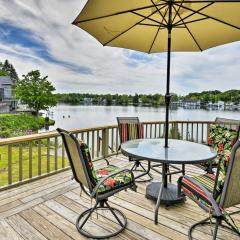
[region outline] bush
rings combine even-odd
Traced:
[[[0,115],[0,137],[3,138],[18,136],[32,134],[32,133],[37,131],[45,126],[46,122],[45,123],[45,118],[41,117],[33,116],[30,114],[23,113],[25,114],[8,114]],[[48,124],[54,124],[54,120],[49,120]]]

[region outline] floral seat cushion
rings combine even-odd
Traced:
[[[226,150],[232,151],[231,150],[233,146],[237,140],[238,132],[235,130],[229,129],[218,125],[212,124],[211,123],[210,127],[208,139],[208,145],[214,149],[217,153],[218,154],[216,158],[212,161],[212,165],[215,166],[217,166],[221,157],[222,152]],[[206,167],[207,167],[210,165],[209,162],[201,164]]]
[[[190,180],[193,179],[200,184],[206,188],[209,192],[213,194],[214,187],[215,181],[215,174],[203,174],[205,175],[196,176],[189,179],[188,179],[183,176],[181,180],[181,188],[183,193],[198,204],[199,205],[205,207],[203,208],[208,208],[212,205],[211,204],[207,195],[192,181]]]
[[[130,184],[133,182],[132,175],[128,172],[122,172],[118,174],[105,180],[100,186],[97,192],[102,194],[112,190],[120,188]],[[107,176],[108,175],[121,170],[121,169],[113,165],[109,165],[105,167],[98,170],[96,170],[96,173],[97,181],[100,181],[102,178]]]
[[[113,165],[109,165],[103,168],[96,170],[95,170],[91,157],[88,146],[83,142],[79,140],[81,152],[86,165],[89,176],[92,183],[92,187],[95,187],[100,180],[104,177],[115,172],[119,171],[121,170],[117,167]],[[105,193],[112,190],[131,184],[133,182],[132,175],[128,172],[123,173],[123,172],[116,175],[105,180],[100,186],[98,190],[98,193]]]

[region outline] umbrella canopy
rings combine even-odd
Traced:
[[[200,51],[223,44],[240,40],[240,0],[119,0],[89,0],[73,23],[89,33],[105,46],[120,47],[148,53],[168,52],[167,67],[166,106],[165,147],[168,147],[168,127],[170,96],[170,56],[171,51]]]

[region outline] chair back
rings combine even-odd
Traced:
[[[141,124],[138,117],[117,117],[118,127],[119,131],[120,143],[124,143],[125,141],[137,139],[142,138],[144,138],[144,133],[143,126],[142,122]]]
[[[227,169],[226,177],[224,183],[223,192],[221,198],[220,207],[227,208],[235,205],[240,204],[240,189],[239,185],[240,181],[240,139],[237,140],[239,141],[237,141],[232,149],[230,159],[229,165]]]
[[[90,168],[89,170],[89,165],[85,160],[83,154],[84,156],[83,150],[82,152],[81,146],[78,139],[72,134],[68,132],[65,130],[58,128],[57,130],[60,134],[62,138],[65,148],[70,164],[75,180],[79,183],[82,184],[90,190],[90,193],[96,184],[96,183],[90,174],[91,170]]]

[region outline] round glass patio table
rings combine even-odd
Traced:
[[[171,205],[183,201],[183,197],[178,197],[177,190],[177,185],[167,182],[167,172],[169,164],[194,164],[201,163],[213,160],[217,156],[216,152],[209,147],[205,145],[182,140],[169,139],[169,147],[167,148],[164,147],[164,139],[138,139],[125,142],[121,145],[121,150],[124,155],[149,161],[160,163],[162,163],[162,182],[153,182],[147,186],[146,191],[146,198],[156,199],[157,201],[155,212],[155,223],[157,223],[157,215],[160,202],[167,205]]]

